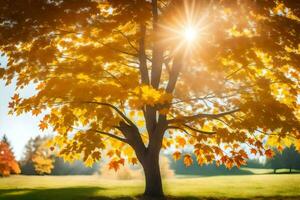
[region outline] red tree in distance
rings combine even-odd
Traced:
[[[8,176],[12,173],[16,173],[17,174],[21,172],[18,164],[16,160],[7,143],[1,141],[0,144],[0,174],[3,176]]]

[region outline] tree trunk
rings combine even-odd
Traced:
[[[148,153],[143,160],[142,164],[144,171],[146,184],[144,194],[146,196],[157,198],[161,198],[164,196],[163,191],[162,182],[159,164],[159,152],[154,154],[149,152]]]
[[[292,168],[290,168],[289,171],[289,173],[292,173]]]
[[[275,167],[273,172],[275,173],[273,174],[276,174],[276,170]]]

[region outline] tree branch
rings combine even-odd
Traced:
[[[132,48],[137,52],[138,52],[138,49],[134,46],[130,40],[127,35],[125,35],[122,31],[118,30],[117,32],[121,34],[127,41]]]
[[[183,128],[176,126],[168,126],[167,129],[177,129],[182,131],[188,135],[194,137],[198,137],[194,135],[189,133],[188,131]]]
[[[139,44],[139,51],[138,53],[139,63],[140,61],[139,66],[141,77],[141,79],[142,83],[147,84],[149,84],[149,76],[147,66],[147,59],[145,49],[145,39],[146,29],[145,24],[140,24],[140,35],[141,33]]]
[[[182,66],[182,55],[177,54],[174,59],[172,69],[169,76],[169,80],[168,84],[166,88],[166,92],[169,93],[173,93],[174,90],[176,85],[177,80],[179,76],[180,71]]]
[[[236,112],[240,111],[240,109],[235,109],[230,111],[217,114],[207,114],[203,113],[190,116],[186,116],[176,119],[174,119],[168,120],[168,123],[173,123],[182,122],[191,121],[201,118],[208,118],[215,119],[228,115],[232,114]]]
[[[102,42],[100,42],[103,46],[108,48],[116,52],[117,52],[128,55],[133,57],[137,57],[138,55],[133,53],[127,52],[116,48],[112,47],[111,46],[106,44]]]
[[[132,126],[136,127],[135,126],[135,124],[121,111],[115,106],[111,104],[102,102],[88,101],[82,101],[78,103],[87,103],[100,105],[104,106],[108,106],[109,107],[116,111],[126,122]]]
[[[97,130],[91,129],[88,130],[92,131],[105,135],[118,140],[120,141],[128,144],[128,143],[127,139],[119,137],[119,136],[109,133]]]
[[[197,129],[188,125],[184,124],[183,125],[183,126],[188,128],[189,129],[198,133],[212,135],[212,134],[216,134],[216,132],[209,132]]]
[[[153,25],[153,31],[154,37],[152,53],[152,61],[151,80],[151,85],[155,88],[157,89],[159,86],[162,71],[163,55],[163,51],[161,45],[159,44],[159,40],[157,34],[159,32],[158,27],[158,5],[157,0],[152,0],[152,5]]]

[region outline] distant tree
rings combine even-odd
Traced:
[[[267,166],[265,165],[266,164],[261,162],[257,159],[251,159],[247,161],[246,167],[249,168],[267,168]]]
[[[1,141],[7,144],[12,152],[13,152],[13,150],[11,144],[6,135],[7,134],[4,134]]]
[[[51,173],[51,175],[91,175],[97,173],[97,172],[99,168],[99,163],[94,163],[91,167],[87,167],[82,161],[78,160],[75,161],[71,163],[67,162],[65,162],[63,158],[59,157],[55,157],[54,167]]]
[[[41,175],[44,174],[50,174],[52,170],[54,167],[54,158],[53,151],[52,153],[45,143],[48,140],[45,140],[44,143],[43,143],[40,145],[35,153],[32,158],[33,163],[36,173]]]
[[[276,151],[275,152],[275,156],[272,158],[271,158],[269,162],[271,163],[269,164],[272,169],[273,169],[274,173],[275,174],[278,168],[279,169],[280,169],[284,167],[283,161],[282,158],[282,154],[280,152]]]
[[[12,173],[16,173],[16,174],[20,173],[20,169],[18,164],[8,144],[2,141],[0,143],[0,174],[3,176],[8,176]]]
[[[1,141],[9,145],[10,147],[10,143],[6,135],[4,134]]]
[[[294,145],[284,149],[282,152],[276,151],[274,157],[269,160],[269,164],[274,171],[275,174],[276,172],[276,170],[279,169],[284,169],[282,168],[289,169],[290,174],[292,171],[292,169],[300,169],[300,155],[298,151],[296,149]]]
[[[21,163],[22,174],[31,175],[40,174],[37,171],[41,172],[41,168],[47,169],[48,168],[47,172],[49,173],[49,168],[51,167],[51,163],[54,164],[50,174],[53,175],[80,175],[78,174],[90,175],[94,173],[98,170],[98,164],[95,163],[92,167],[86,167],[82,161],[75,161],[72,163],[64,162],[63,158],[58,157],[54,152],[49,158],[45,157],[49,152],[49,148],[44,146],[44,151],[47,151],[43,154],[39,153],[41,146],[50,138],[46,137],[36,136],[38,137],[31,138],[27,143],[25,147],[25,151]],[[53,159],[53,163],[49,161]]]
[[[31,138],[29,140],[25,146],[25,152],[23,157],[20,163],[21,163],[22,173],[28,175],[32,175],[36,174],[36,173],[33,160],[34,156],[40,154],[38,151],[41,150],[41,146],[46,142],[47,138],[48,137],[44,137],[38,136],[37,137]],[[35,160],[38,161],[39,159]]]
[[[300,169],[300,155],[298,151],[296,151],[296,149],[294,145],[290,146],[292,147],[286,148],[284,149],[282,153],[282,158],[284,166],[284,168],[290,169],[289,170],[290,174],[292,171],[292,169]]]
[[[174,170],[176,174],[187,175],[191,175],[210,176],[229,175],[246,175],[253,174],[253,173],[247,170],[242,170],[236,167],[229,169],[222,165],[218,166],[214,161],[214,163],[204,164],[200,166],[198,165],[191,165],[191,166],[187,168],[184,164],[184,163],[179,160],[177,161],[173,161],[171,164],[171,168],[174,169]],[[194,162],[198,161],[197,160],[195,156],[192,156],[193,163]]]

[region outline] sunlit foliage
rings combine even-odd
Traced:
[[[54,167],[54,155],[52,151],[50,150],[46,144],[46,142],[43,142],[38,148],[34,154],[32,158],[32,160],[35,170],[37,174],[50,174],[52,170]]]

